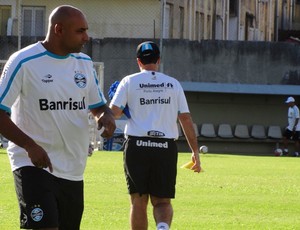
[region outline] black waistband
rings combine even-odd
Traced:
[[[128,135],[128,139],[136,139],[147,140],[162,141],[175,141],[175,139],[171,138],[161,138],[153,137],[145,136],[139,137],[141,136],[136,136]]]

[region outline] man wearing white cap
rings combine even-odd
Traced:
[[[283,135],[283,140],[284,148],[283,153],[284,155],[288,155],[288,141],[290,140],[294,140],[295,142],[295,151],[294,156],[299,156],[299,142],[300,134],[299,109],[296,105],[295,103],[295,99],[292,97],[288,97],[286,101],[284,102],[289,106],[288,113],[288,126],[287,126]]]

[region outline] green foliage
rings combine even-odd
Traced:
[[[172,230],[225,229],[297,229],[300,225],[299,213],[300,201],[299,197],[300,191],[300,158],[286,157],[269,157],[211,154],[200,155],[205,172],[199,174],[187,169],[181,169],[180,166],[190,160],[190,154],[180,153],[178,163],[177,191],[175,200],[173,200],[174,214]],[[85,209],[81,227],[85,230],[118,230],[129,229],[129,198],[123,173],[122,152],[94,152],[93,156],[89,158],[85,175]],[[18,229],[18,208],[13,183],[13,179],[7,156],[4,151],[0,151],[0,214],[1,218],[0,229]],[[155,229],[150,205],[148,210],[149,218],[149,229]]]

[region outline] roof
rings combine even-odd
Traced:
[[[225,93],[248,94],[262,94],[267,95],[265,94],[272,95],[300,95],[300,85],[270,85],[248,84],[243,84],[221,83],[217,83],[197,82],[180,82],[185,92],[197,92],[220,93]]]

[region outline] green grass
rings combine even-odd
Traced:
[[[201,155],[203,167],[206,172],[198,174],[186,169],[180,169],[180,166],[190,160],[190,154],[180,153],[179,157],[176,198],[173,202],[174,214],[172,230],[227,229],[300,229],[300,158],[284,157],[269,157],[211,154]],[[82,230],[118,230],[129,229],[129,199],[123,173],[121,152],[95,152],[93,156],[89,158],[85,176],[85,209],[81,227]],[[5,230],[18,229],[18,207],[7,155],[0,151],[0,228]],[[149,208],[149,229],[155,229],[150,207]]]

